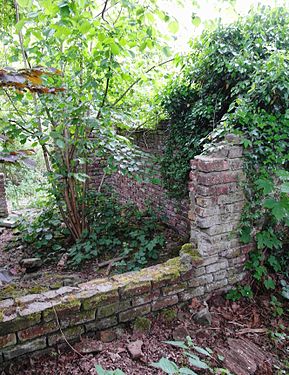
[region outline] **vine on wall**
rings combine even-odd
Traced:
[[[251,269],[253,277],[268,289],[275,289],[280,280],[282,295],[289,299],[289,287],[285,279],[288,278],[288,251],[286,247],[289,238],[287,227],[289,223],[289,174],[288,170],[289,152],[289,109],[288,105],[289,91],[289,12],[283,7],[273,9],[261,7],[255,12],[228,26],[219,25],[212,31],[205,31],[198,40],[192,43],[192,53],[183,62],[183,68],[180,75],[166,89],[162,97],[162,104],[171,121],[168,140],[162,165],[167,186],[176,197],[185,194],[190,160],[203,150],[203,146],[227,132],[233,132],[242,136],[247,163],[246,168],[249,181],[245,187],[248,203],[244,211],[240,235],[243,242],[255,241],[257,250],[251,253],[247,267]]]

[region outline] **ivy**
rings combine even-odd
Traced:
[[[247,267],[259,289],[271,291],[282,289],[280,280],[288,276],[289,212],[289,109],[288,105],[289,91],[289,11],[284,8],[261,7],[256,11],[228,26],[218,25],[213,31],[205,31],[197,41],[192,42],[191,56],[182,60],[183,68],[180,76],[175,78],[162,94],[162,104],[170,120],[169,135],[162,164],[162,169],[168,189],[176,196],[187,194],[187,186],[189,167],[189,160],[202,151],[204,145],[228,132],[232,132],[241,136],[245,152],[245,170],[247,178],[244,188],[247,199],[247,203],[243,211],[240,233],[240,238],[243,243],[255,242],[257,250],[250,252]],[[253,296],[252,286],[238,288],[229,294],[229,298],[234,299]]]

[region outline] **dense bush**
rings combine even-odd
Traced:
[[[201,151],[203,146],[227,132],[233,132],[242,136],[243,146],[247,149],[246,158],[247,183],[244,187],[248,202],[243,213],[242,224],[240,230],[241,240],[245,243],[256,241],[256,251],[252,252],[247,266],[258,284],[270,290],[282,285],[281,295],[288,297],[288,285],[285,280],[288,276],[289,177],[288,169],[289,153],[289,108],[288,104],[289,92],[289,11],[283,8],[259,8],[258,12],[254,13],[228,26],[219,25],[214,31],[205,31],[198,41],[192,43],[192,51],[189,57],[185,60],[181,75],[174,80],[163,95],[163,105],[171,120],[168,140],[163,161],[163,171],[168,188],[177,195],[185,194],[189,168],[189,160]],[[253,295],[250,289],[239,295]]]
[[[189,167],[189,160],[201,151],[204,143],[208,140],[208,136],[213,130],[231,126],[242,131],[248,140],[249,145],[254,138],[254,156],[260,160],[272,163],[278,161],[287,155],[288,123],[288,82],[288,48],[289,44],[288,25],[288,11],[282,8],[272,10],[263,8],[258,12],[227,26],[218,25],[214,31],[205,31],[198,40],[192,42],[190,56],[185,58],[182,71],[166,89],[162,96],[162,104],[171,122],[163,163],[163,172],[167,186],[175,195],[185,194]]]
[[[160,252],[165,243],[163,232],[164,228],[159,219],[152,210],[140,211],[133,204],[120,205],[116,197],[112,195],[91,193],[86,218],[90,225],[90,231],[85,231],[81,239],[71,246],[68,230],[62,222],[56,206],[50,204],[35,218],[22,223],[23,240],[30,245],[36,254],[47,260],[54,260],[60,257],[62,253],[67,252],[70,265],[75,267],[86,261],[94,259],[110,260],[115,257],[124,257],[125,261],[118,263],[118,271],[136,270],[144,266],[151,260],[157,260]]]

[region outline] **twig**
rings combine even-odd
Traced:
[[[65,341],[70,348],[77,354],[81,357],[84,358],[85,356],[83,355],[74,348],[68,341],[60,325],[59,319],[55,308],[53,305],[52,308],[53,308],[56,320],[56,322],[61,333]]]
[[[111,107],[115,107],[123,98],[139,81],[140,83],[141,77],[138,78],[138,79],[131,84],[117,100],[113,103]],[[172,58],[170,59],[165,61],[159,64],[157,64],[153,66],[143,73],[146,74],[155,69],[170,62],[174,60],[174,58]]]
[[[121,257],[117,257],[110,260],[106,261],[103,262],[98,264],[98,267],[101,268],[114,263],[116,262],[124,259],[128,257],[126,256],[119,256]]]
[[[104,14],[105,14],[108,2],[108,0],[105,0],[104,6],[102,12],[101,11],[101,16],[104,21],[108,23],[109,22],[105,19]]]
[[[98,193],[100,193],[102,187],[106,176],[106,172],[104,172],[98,188]]]

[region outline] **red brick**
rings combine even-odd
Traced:
[[[0,348],[4,348],[8,346],[15,345],[17,340],[16,339],[16,335],[15,333],[11,333],[4,336],[0,336]]]
[[[22,342],[23,341],[30,340],[37,337],[45,335],[45,334],[53,332],[58,330],[58,327],[56,322],[53,321],[51,322],[40,325],[34,326],[18,332],[18,336],[20,341]]]

